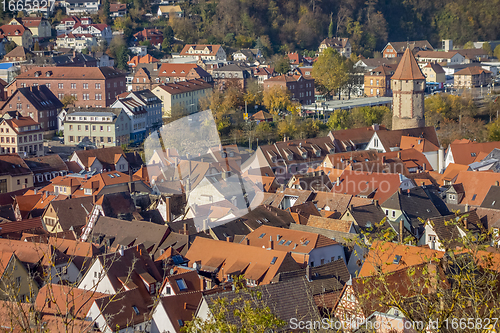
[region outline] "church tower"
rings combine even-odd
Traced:
[[[426,78],[422,73],[410,48],[406,48],[401,60],[394,74],[391,79],[391,87],[393,95],[393,113],[392,130],[421,127],[425,127],[424,102],[424,94]]]

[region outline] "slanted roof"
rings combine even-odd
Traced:
[[[89,196],[90,197],[73,198],[51,202],[49,207],[53,209],[56,213],[59,220],[59,224],[64,231],[78,228],[83,226],[87,223],[87,219],[88,215],[92,212],[93,206],[93,197]]]
[[[488,74],[492,74],[492,72],[484,69],[482,67],[478,66],[474,66],[470,67],[467,67],[459,71],[454,73],[453,75],[475,75]]]
[[[4,54],[4,58],[14,57],[19,58],[19,57],[24,58],[25,58],[28,56],[33,56],[33,53],[27,49],[22,46],[18,46],[5,55]]]
[[[352,223],[351,221],[345,221],[343,220],[311,215],[307,223],[308,226],[337,231],[341,232],[348,233],[351,227]]]
[[[472,211],[460,213],[458,215],[454,214],[428,219],[429,223],[436,234],[442,245],[444,241],[448,242],[450,247],[460,246],[461,245],[458,240],[461,236],[459,230],[460,229],[467,233],[468,231],[475,232],[480,232],[484,230],[484,228],[475,210]],[[467,228],[465,228],[465,223],[467,220]]]
[[[256,247],[224,241],[219,241],[198,237],[197,236],[185,256],[190,260],[189,265],[191,265],[195,262],[200,261],[202,270],[212,270],[216,268],[223,267],[218,271],[228,275],[226,268],[231,268],[236,262],[248,264],[241,272],[249,279],[254,280],[259,284],[268,284],[278,272],[286,269],[295,270],[299,268],[298,264],[294,261],[289,253],[283,251],[262,249],[262,247]]]
[[[265,306],[269,307],[276,316],[288,324],[292,318],[308,318],[308,320],[320,320],[318,309],[310,304],[314,304],[307,280],[304,276],[303,278],[255,287],[254,290],[262,295],[261,300]],[[242,302],[231,302],[234,300],[241,299],[246,300],[250,299],[250,293],[230,291],[229,292],[207,295],[203,297],[207,302],[209,306],[213,306],[218,299],[227,299],[229,305],[228,310],[229,315],[227,319],[231,324],[238,325],[239,320],[234,317],[234,311]]]
[[[491,186],[482,203],[481,202],[481,207],[485,208],[500,209],[500,186],[492,185],[494,186]]]
[[[491,186],[496,185],[497,182],[500,182],[500,174],[498,173],[486,171],[479,172],[475,171],[460,171],[454,184],[462,184],[465,194],[460,204],[468,204],[474,206],[480,206],[484,200]]]
[[[377,135],[386,152],[391,151],[391,148],[400,147],[401,141],[402,141],[401,136],[407,136],[416,138],[425,139],[430,143],[440,148],[439,140],[434,126],[429,126],[427,127],[421,127],[417,128],[403,129],[387,131],[377,131]]]
[[[465,165],[468,165],[472,163],[476,160],[480,153],[486,153],[488,154],[494,150],[500,148],[500,141],[494,141],[492,142],[485,142],[481,143],[477,142],[452,142],[449,146],[448,150],[452,150],[451,151],[453,158],[454,163]]]
[[[175,330],[175,332],[180,332],[181,328],[187,321],[191,321],[196,312],[197,309],[202,298],[202,293],[198,291],[197,292],[185,293],[179,295],[175,295],[161,298],[160,301],[162,304]]]
[[[425,80],[425,76],[423,75],[413,54],[409,48],[407,48],[404,53],[400,62],[397,68],[392,77],[393,80]]]
[[[432,250],[427,247],[422,247],[386,242],[375,240],[372,244],[358,276],[363,277],[387,273],[397,271],[404,267],[408,267],[416,265],[441,259],[444,257],[445,252],[436,250]],[[394,261],[396,256],[400,256],[398,260]]]
[[[379,205],[371,204],[370,205],[358,206],[349,208],[348,212],[350,213],[352,217],[356,222],[359,227],[364,228],[375,228],[375,225],[379,223],[387,217]],[[388,222],[384,223],[388,226]]]

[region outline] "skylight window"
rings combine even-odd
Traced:
[[[114,176],[119,177],[121,177],[118,173],[114,173]]]
[[[179,319],[177,320],[180,327],[183,327],[184,325],[183,320],[181,319]]]
[[[398,265],[399,264],[402,257],[401,255],[396,255],[393,261],[393,265],[394,264]]]
[[[285,244],[285,246],[289,246],[292,242],[291,240],[289,241]]]
[[[270,264],[273,265],[275,264],[278,258],[279,257],[273,257],[273,259],[272,259]]]
[[[137,307],[136,306],[132,306],[133,311],[134,309],[135,314],[139,315],[138,314],[140,313]]]
[[[259,238],[263,238],[265,235],[265,233],[262,233],[259,237]]]
[[[310,241],[308,240],[306,240],[303,245],[304,245],[304,246],[309,244]]]
[[[255,221],[258,222],[260,224],[262,224],[262,221],[258,220]]]
[[[188,289],[186,284],[184,280],[182,279],[177,279],[175,280],[177,284],[177,287],[178,285],[180,291],[186,290]]]
[[[472,200],[473,202],[476,198],[477,194],[474,194],[472,198]]]
[[[110,179],[111,178],[113,178],[115,177],[111,174],[109,174]]]
[[[283,245],[284,244],[286,240],[282,239],[278,244],[279,245]]]

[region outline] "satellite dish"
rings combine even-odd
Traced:
[[[195,261],[193,264],[193,269],[199,270],[198,269],[198,265]]]
[[[324,209],[325,211],[329,211],[332,209],[328,206],[325,206]]]

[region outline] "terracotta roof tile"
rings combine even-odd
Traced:
[[[409,48],[407,48],[403,55],[401,60],[392,78],[394,80],[425,80],[425,76],[422,73],[413,54]]]

